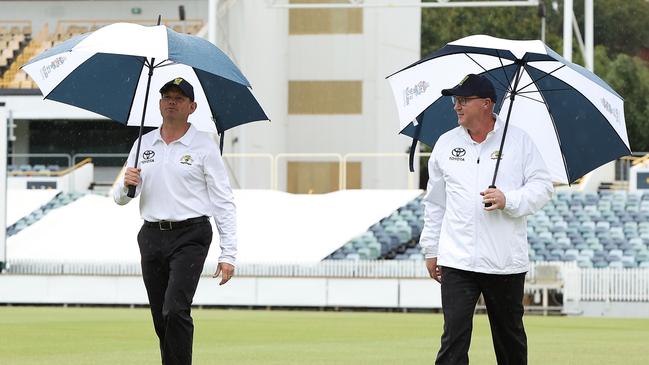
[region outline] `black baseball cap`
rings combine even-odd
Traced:
[[[194,95],[193,86],[188,82],[180,77],[178,77],[168,82],[160,89],[160,93],[163,94],[172,88],[176,88],[180,90],[182,94],[183,94],[187,97],[192,101],[194,101]]]
[[[484,98],[489,98],[496,103],[496,95],[494,86],[488,78],[482,75],[470,74],[462,79],[458,85],[450,89],[442,89],[442,95],[447,96],[455,95],[456,96],[476,96]]]

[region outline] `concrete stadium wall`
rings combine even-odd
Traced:
[[[243,264],[237,267],[237,276],[225,286],[218,286],[218,280],[210,279],[215,262],[206,263],[193,304],[209,306],[349,308],[363,308],[426,309],[441,308],[440,286],[431,279],[420,261],[364,261],[328,260],[316,264]],[[14,261],[9,263],[7,271],[0,275],[0,304],[26,304],[147,305],[147,299],[138,262],[107,263],[93,262],[48,262]],[[568,315],[649,318],[649,269],[579,269],[572,263],[538,263],[530,267],[525,286],[527,310]]]
[[[622,302],[600,301],[584,301],[579,304],[578,310],[573,313],[568,313],[574,315],[578,315],[590,317],[604,317],[637,318],[649,318],[649,304],[645,302]]]
[[[376,308],[441,308],[441,300],[439,284],[429,279],[289,278],[240,277],[232,279],[227,285],[219,286],[217,279],[202,277],[194,299],[194,305],[243,306],[343,307]],[[65,275],[0,275],[0,303],[15,304],[59,304],[144,305],[149,304],[141,276],[87,276]]]

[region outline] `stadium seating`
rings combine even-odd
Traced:
[[[2,53],[0,53],[0,88],[32,88],[36,86],[33,83],[19,67],[35,54],[29,51],[33,48],[32,30],[30,21],[19,21],[14,24],[8,23],[9,26],[0,26],[0,49],[2,49]]]
[[[535,214],[528,217],[529,259],[534,262],[560,261],[565,262],[576,262],[578,267],[587,268],[644,268],[649,267],[649,193],[627,193],[623,191],[602,191],[598,193],[587,193],[567,191],[559,191],[553,197],[551,201]],[[423,225],[423,209],[420,196],[370,227],[368,231],[353,239],[330,255],[329,259],[339,260],[374,259],[419,260],[423,259],[418,241]]]
[[[105,25],[116,22],[121,20],[93,20],[59,21],[54,32],[50,32],[47,24],[35,34],[32,34],[31,21],[0,22],[0,70],[0,88],[17,89],[35,89],[36,85],[20,67],[38,54],[57,45],[62,42],[76,36],[87,32],[94,31]],[[164,23],[176,31],[193,34],[197,34],[203,26],[203,21],[198,19],[184,21],[176,20],[170,20]]]
[[[27,164],[16,165],[11,164],[7,166],[7,171],[10,176],[33,175],[48,175],[62,170],[61,166],[57,165],[33,164],[35,165]]]
[[[346,259],[350,260],[363,259],[386,259],[409,260],[424,260],[419,247],[418,241],[423,225],[421,198],[420,196],[370,227],[368,231],[353,239],[330,255],[329,259]]]

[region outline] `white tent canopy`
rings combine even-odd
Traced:
[[[370,226],[420,194],[421,190],[349,190],[320,195],[295,195],[282,192],[265,190],[235,190],[235,202],[237,206],[239,250],[237,263],[314,263],[321,260],[354,237],[366,231]],[[38,260],[58,262],[139,262],[139,252],[136,237],[141,224],[137,199],[124,206],[117,206],[111,198],[93,195],[87,195],[66,206],[53,210],[36,223],[8,239],[7,260]],[[220,252],[218,242],[218,231],[214,229],[215,234],[207,261],[216,261]]]

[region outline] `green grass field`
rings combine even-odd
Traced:
[[[194,365],[223,364],[234,365],[303,364],[431,364],[438,348],[443,319],[440,314],[226,310],[193,310],[195,324]],[[159,355],[148,309],[105,308],[17,307],[0,307],[0,365],[100,365],[159,364]],[[530,364],[647,364],[649,337],[649,320],[526,316]],[[474,320],[474,332],[470,355],[471,364],[495,364],[487,317],[479,314]]]

